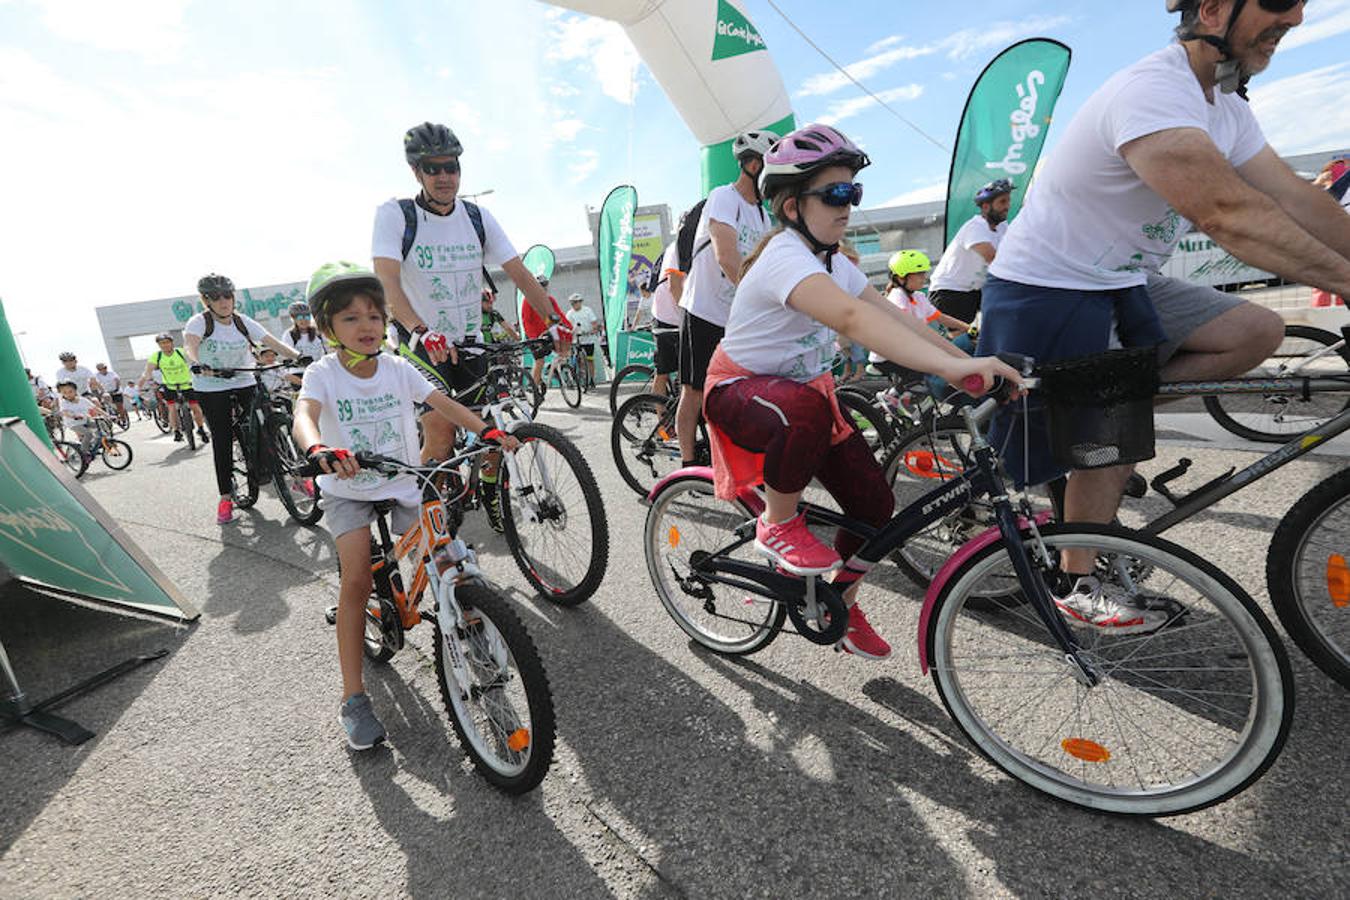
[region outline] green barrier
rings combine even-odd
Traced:
[[[9,360],[9,363],[0,363],[0,417],[9,416],[21,417],[38,437],[50,448],[51,442],[31,388],[24,374],[17,345],[6,319],[2,300],[0,302],[0,360]]]
[[[58,461],[50,449],[13,418],[0,422],[0,563],[17,577],[44,586],[145,611],[183,618],[195,618],[200,614]]]

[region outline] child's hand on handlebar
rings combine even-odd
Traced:
[[[1022,381],[1021,375],[1009,365],[994,357],[971,357],[954,360],[951,366],[954,375],[942,375],[945,379],[973,397],[979,397],[998,387],[1001,381],[1013,386],[1009,394],[1009,399],[1020,397],[1023,392],[1021,387]]]
[[[322,444],[315,444],[306,451],[306,455],[309,461],[325,473],[337,475],[340,479],[351,478],[360,471],[360,463],[351,452],[344,448],[331,448]]]

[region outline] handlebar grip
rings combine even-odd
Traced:
[[[962,379],[961,386],[962,390],[972,396],[978,396],[984,392],[984,380],[982,376],[973,374],[967,376]]]

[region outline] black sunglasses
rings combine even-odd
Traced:
[[[233,299],[234,295],[233,291],[210,291],[203,294],[206,300],[211,301],[222,299]]]
[[[825,204],[832,207],[859,206],[863,197],[863,185],[859,183],[835,182],[816,189],[803,192],[802,196],[819,196]]]
[[[428,161],[423,161],[419,163],[419,168],[422,173],[429,176],[439,175],[443,172],[452,175],[460,173],[460,165],[458,159],[453,159],[448,162],[440,163],[435,163]]]

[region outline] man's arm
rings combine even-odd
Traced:
[[[426,325],[415,312],[401,286],[401,261],[382,257],[374,257],[373,262],[374,271],[381,283],[391,314],[407,331],[411,332]]]
[[[682,298],[683,290],[686,274],[677,270],[672,270],[667,275],[668,282],[671,294],[677,306]]]
[[[982,242],[972,245],[969,249],[976,253],[990,265],[995,260],[996,250],[993,244],[986,242]]]
[[[1148,186],[1169,202],[1174,209],[1244,263],[1278,274],[1289,280],[1309,284],[1340,295],[1350,290],[1350,261],[1315,238],[1289,216],[1275,200],[1248,184],[1220,153],[1208,136],[1197,128],[1178,128],[1157,132],[1126,143],[1120,149],[1123,158]]]
[[[1324,190],[1306,182],[1295,173],[1277,156],[1272,148],[1266,146],[1258,155],[1238,169],[1240,176],[1255,188],[1273,199],[1286,213],[1315,238],[1344,257],[1350,260],[1350,215],[1346,215],[1345,209]]]
[[[547,291],[539,283],[535,276],[526,269],[518,255],[502,264],[502,269],[522,293],[525,299],[546,322],[558,322],[559,318],[549,303]]]
[[[709,233],[711,248],[722,271],[733,284],[738,284],[741,274],[742,258],[739,252],[735,230],[729,225],[719,221],[709,220]]]

